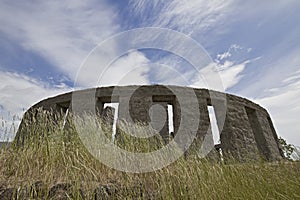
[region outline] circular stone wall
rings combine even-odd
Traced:
[[[16,143],[20,145],[27,139],[25,128],[33,119],[32,112],[37,109],[47,110],[54,113],[58,112],[63,113],[84,111],[102,115],[110,115],[112,122],[117,114],[118,121],[122,119],[128,122],[150,125],[159,132],[163,139],[167,143],[180,132],[181,136],[180,140],[186,139],[191,132],[195,133],[191,145],[204,151],[207,149],[212,153],[215,149],[210,148],[214,143],[212,135],[210,118],[209,116],[208,107],[212,106],[214,110],[220,135],[220,144],[216,145],[217,152],[221,150],[224,158],[233,158],[239,161],[244,161],[248,159],[258,160],[262,158],[269,161],[280,160],[283,156],[278,140],[277,135],[268,112],[260,106],[244,98],[229,94],[222,93],[205,89],[198,89],[186,87],[155,85],[148,86],[119,86],[95,88],[67,93],[43,100],[31,107],[24,115],[15,139]],[[104,109],[105,103],[115,103],[118,107],[118,113],[108,109]],[[184,145],[180,148],[187,150]],[[170,112],[174,115],[170,118]],[[169,130],[171,126],[174,130]],[[204,155],[209,155],[207,151]]]

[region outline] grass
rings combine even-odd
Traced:
[[[22,131],[28,135],[27,139],[22,147],[13,145],[8,148],[0,149],[0,198],[1,196],[1,188],[13,188],[14,198],[21,198],[25,195],[27,199],[43,199],[47,198],[58,199],[58,192],[51,196],[54,187],[60,184],[69,188],[62,193],[67,193],[67,198],[74,199],[94,199],[101,196],[110,199],[228,199],[300,199],[300,162],[256,163],[234,163],[226,165],[193,158],[189,159],[180,158],[169,166],[153,172],[145,173],[128,173],[115,170],[106,166],[93,157],[84,147],[75,130],[74,125],[70,122],[67,129],[63,129],[63,122],[62,117],[50,118],[43,114],[39,114],[38,122],[32,124],[28,123]],[[115,144],[132,151],[140,151],[147,152],[157,148],[153,143],[153,138],[148,141],[143,139],[142,145],[132,138],[125,136],[123,132],[116,139]],[[43,183],[42,189],[37,190],[36,183]],[[155,142],[160,146],[161,139],[156,138]],[[101,126],[110,127],[102,123]],[[122,141],[126,141],[126,145]]]

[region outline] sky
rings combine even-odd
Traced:
[[[300,103],[300,1],[296,0],[261,1],[255,0],[212,0],[208,1],[200,0],[116,0],[112,1],[104,0],[63,0],[42,1],[34,0],[22,1],[0,0],[0,115],[1,119],[0,140],[13,139],[15,130],[10,127],[17,127],[24,111],[42,99],[79,88],[121,84],[164,84],[197,86],[201,87],[199,79],[192,69],[187,61],[169,52],[157,49],[133,49],[125,54],[118,57],[111,65],[105,77],[99,82],[91,83],[89,78],[93,71],[87,71],[79,82],[78,75],[84,62],[92,50],[99,44],[116,34],[133,29],[147,27],[167,28],[186,35],[202,46],[211,58],[212,62],[216,65],[223,84],[223,91],[247,98],[259,104],[268,110],[274,123],[278,135],[286,139],[288,143],[300,145]],[[122,46],[121,42],[109,46],[109,51],[118,52]],[[95,66],[102,70],[103,66],[94,63]]]

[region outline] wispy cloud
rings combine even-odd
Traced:
[[[98,85],[104,86],[111,85],[127,85],[140,84],[138,85],[145,84],[149,84],[148,77],[147,75],[150,69],[149,67],[150,63],[149,59],[147,59],[145,55],[142,53],[138,51],[131,51],[126,55],[121,57],[108,68],[102,76],[98,83]]]
[[[29,1],[20,1],[14,2],[5,0],[1,1],[0,12],[0,22],[1,24],[0,31],[6,34],[14,40],[19,42],[25,49],[36,53],[42,56],[60,70],[73,78],[76,74],[77,69],[90,50],[97,44],[107,37],[116,32],[119,28],[117,22],[115,9],[103,1],[96,1],[92,0],[86,1],[61,1],[57,0],[51,1],[36,1],[33,3]]]
[[[264,55],[264,59],[258,60],[255,64],[250,66],[251,72],[250,74],[251,76],[245,84],[247,84],[239,92],[245,96],[256,98],[262,98],[274,95],[273,91],[283,89],[283,88],[288,89],[287,85],[297,80],[299,68],[300,68],[300,57],[298,56],[300,53],[300,49],[293,49],[287,52],[283,51],[280,53],[274,52]],[[265,61],[267,57],[268,61]]]
[[[244,48],[236,44],[232,44],[227,51],[226,51],[222,53],[217,54],[216,62],[219,62],[223,60],[231,57],[234,51],[235,52],[241,50],[245,49]],[[248,54],[251,50],[251,48],[248,48],[247,50]]]
[[[61,89],[61,84],[57,87],[53,86],[49,87],[42,82],[22,74],[5,72],[0,71],[1,84],[0,89],[0,94],[1,104],[4,109],[10,111],[14,113],[20,113],[20,110],[28,108],[32,103],[36,102],[47,95],[53,95],[66,90],[66,88]]]
[[[0,87],[0,100],[1,98],[0,107],[0,113],[1,121],[6,121],[5,128],[9,127],[13,122],[13,116],[15,115],[21,117],[24,111],[26,110],[32,105],[47,96],[52,96],[64,92],[72,90],[65,86],[59,85],[50,87],[39,81],[28,76],[22,74],[5,72],[0,71],[1,86]],[[16,118],[14,122],[17,127],[19,123],[19,118]],[[8,135],[11,139],[13,137],[13,133],[9,131]],[[1,132],[4,130],[1,130],[3,127],[0,130]],[[0,133],[0,135],[4,136]]]
[[[191,1],[185,0],[167,0],[163,2],[156,0],[152,1],[144,0],[137,1],[131,0],[130,4],[135,14],[142,16],[144,16],[144,25],[151,25],[159,27],[165,27],[172,28],[187,34],[191,34],[195,32],[203,31],[218,25],[222,22],[224,17],[225,17],[230,13],[232,9],[231,5],[233,2],[232,0],[226,1],[211,0],[213,1],[196,0]],[[151,13],[148,17],[146,13]]]
[[[245,68],[245,67],[248,62],[248,61],[238,64],[234,64],[233,62],[227,61],[222,65],[220,65],[218,66],[220,77],[221,75],[222,82],[225,89],[226,90],[227,90],[235,85],[240,81],[242,77],[241,73]]]
[[[275,126],[279,134],[287,139],[289,143],[298,143],[300,130],[299,122],[300,104],[299,106],[300,92],[300,82],[299,75],[296,81],[293,74],[291,77],[294,81],[289,82],[288,84],[282,87],[278,88],[274,88],[270,89],[272,94],[273,95],[258,99],[254,100],[264,106],[268,109],[272,116],[275,122]]]
[[[130,1],[130,5],[133,11],[134,15],[140,16],[143,20],[141,25],[171,28],[187,34],[194,38],[204,34],[210,30],[221,33],[225,30],[224,25],[235,20],[236,19],[230,17],[236,13],[237,8],[242,6],[235,1],[209,1],[209,2],[201,0],[191,1],[181,1],[177,0],[171,1],[165,0],[163,4],[158,1],[151,1],[141,0],[139,1]],[[179,60],[173,56],[168,56],[162,59],[157,63],[163,66],[164,72],[152,73],[157,80],[165,80],[160,82],[168,85],[168,83],[210,88],[220,90],[227,90],[239,83],[242,78],[242,73],[245,69],[246,65],[250,63],[250,60],[244,61],[233,60],[231,57],[235,52],[242,50],[248,53],[253,50],[249,47],[245,49],[237,44],[232,44],[229,49],[225,52],[217,54],[214,63],[217,72],[223,83],[223,87],[217,86],[218,84],[210,84],[209,85],[205,77],[205,69],[199,71],[195,70],[186,63]],[[208,68],[213,66],[209,65]]]

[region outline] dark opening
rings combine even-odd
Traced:
[[[63,113],[65,114],[69,108],[70,106],[70,101],[68,101],[64,102],[56,103],[56,107],[58,112]]]
[[[257,116],[256,110],[253,109],[248,107],[245,107],[248,118],[253,132],[258,149],[261,155],[265,159],[269,158],[270,152],[267,146],[267,142],[265,137],[264,137],[262,129]]]

